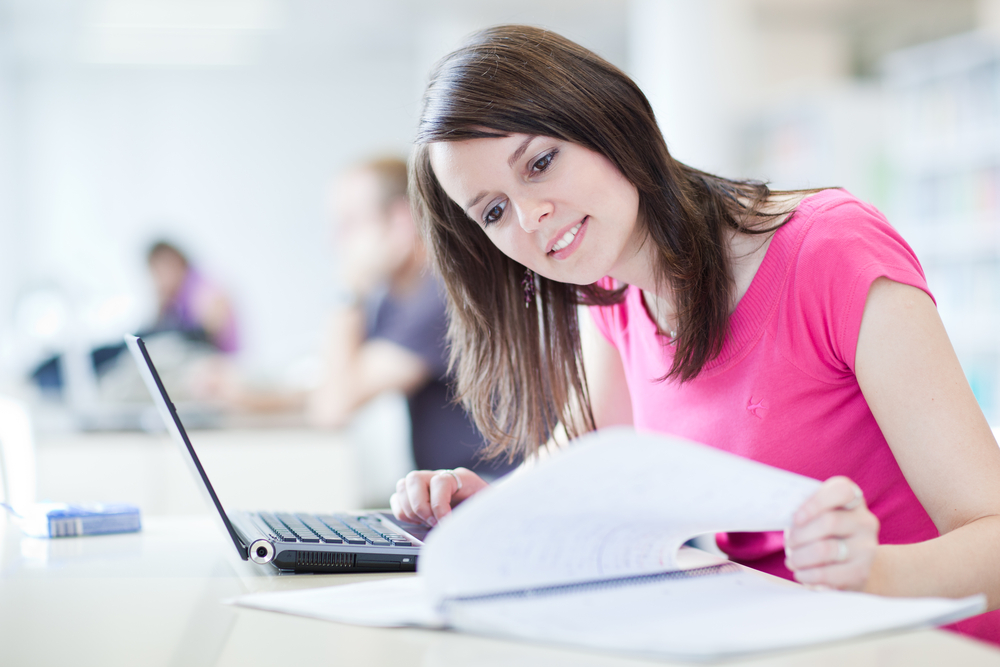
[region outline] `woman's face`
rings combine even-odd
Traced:
[[[505,255],[549,279],[583,286],[620,271],[623,265],[634,260],[641,242],[637,239],[638,191],[607,158],[580,145],[547,137],[515,134],[500,138],[485,138],[430,144],[429,153],[432,168],[444,190]]]

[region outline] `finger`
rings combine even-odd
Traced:
[[[433,527],[436,523],[430,504],[428,485],[428,477],[432,474],[425,471],[412,471],[405,477],[405,487],[408,500],[413,514],[422,522]]]
[[[860,539],[851,540],[838,540],[837,553],[832,557],[836,562],[829,562],[811,567],[797,567],[792,570],[795,579],[805,584],[830,586],[841,589],[864,590],[870,577],[878,543],[874,540]],[[831,558],[832,550],[827,551],[819,560]]]
[[[846,538],[832,538],[813,542],[789,551],[786,558],[786,565],[792,572],[806,569],[844,563],[853,558],[859,557],[863,552],[863,538],[854,539]]]
[[[862,538],[877,544],[880,525],[878,518],[866,508],[859,508],[855,510],[831,510],[817,517],[805,525],[793,527],[787,531],[785,539],[786,553],[795,550],[811,543],[834,538]]]
[[[390,499],[390,503],[393,508],[394,514],[400,519],[409,523],[419,523],[420,519],[413,512],[408,499],[405,479],[399,479],[397,483],[396,491]]]
[[[794,572],[795,579],[804,585],[811,586],[844,590],[862,590],[867,580],[868,570],[863,563],[852,561],[799,570]]]
[[[460,488],[453,494],[451,500],[452,506],[456,505],[480,491],[489,485],[478,475],[474,472],[464,467],[460,467],[451,470],[451,473],[458,478],[461,482]]]
[[[389,502],[391,511],[394,517],[401,520],[406,521],[405,517],[400,506],[400,502],[397,493],[393,493],[390,497]]]
[[[840,508],[852,510],[865,504],[862,490],[849,478],[841,476],[836,476],[825,481],[820,487],[796,512],[793,518],[794,525],[802,525],[825,512]]]
[[[430,479],[429,483],[430,503],[431,509],[434,517],[439,520],[451,512],[452,507],[451,503],[454,495],[458,490],[458,485],[457,480],[452,473],[445,471],[441,471]]]
[[[786,547],[792,549],[814,542],[831,538],[849,537],[859,528],[857,519],[849,512],[842,510],[829,510],[815,517],[806,523],[793,526],[788,532],[786,538]]]

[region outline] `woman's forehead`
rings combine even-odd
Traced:
[[[482,149],[483,139],[431,143],[428,150],[429,162],[438,182],[450,198],[465,210],[466,201],[477,187],[476,182],[481,181],[480,171],[484,162],[491,162],[490,151]]]
[[[474,197],[479,190],[490,185],[497,179],[509,174],[513,167],[511,159],[526,142],[534,137],[521,134],[513,134],[503,137],[476,138],[457,141],[431,143],[427,149],[431,168],[446,193],[464,209],[468,206],[470,198]]]
[[[456,168],[468,169],[475,164],[485,164],[491,166],[505,166],[512,169],[514,165],[512,158],[518,157],[537,137],[532,135],[513,133],[506,136],[474,138],[445,142],[436,142],[429,145],[429,158],[432,169],[439,175],[443,171]]]

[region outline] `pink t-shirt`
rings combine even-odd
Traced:
[[[622,303],[590,309],[598,328],[620,353],[631,397],[635,428],[682,436],[767,464],[821,480],[845,474],[861,487],[871,510],[881,521],[880,544],[904,544],[935,538],[939,533],[906,481],[861,392],[855,374],[855,352],[869,286],[880,276],[928,291],[923,272],[912,250],[877,210],[841,190],[826,190],[804,199],[787,223],[775,231],[762,263],[730,319],[730,328],[721,353],[690,382],[657,381],[669,371],[674,353],[668,339],[660,335],[643,302],[640,289],[630,286]],[[782,577],[792,578],[785,566],[781,533],[730,533],[717,536],[720,547],[734,560]],[[1000,643],[1000,614],[990,613],[955,625],[962,631]]]

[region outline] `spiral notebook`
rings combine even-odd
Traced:
[[[983,595],[960,600],[887,598],[858,593],[813,591],[680,545],[693,536],[713,532],[781,530],[790,524],[793,512],[817,489],[819,482],[690,442],[626,429],[609,429],[583,437],[567,451],[466,501],[428,536],[416,577],[301,591],[255,594],[233,600],[238,605],[347,623],[385,627],[408,626],[456,630],[492,636],[641,655],[695,660],[724,658],[951,622],[984,611]]]

